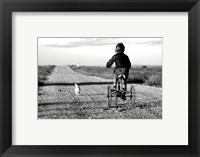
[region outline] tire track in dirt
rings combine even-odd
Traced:
[[[73,86],[47,86],[41,87],[42,91],[42,95],[38,96],[38,119],[54,119],[52,118],[60,119],[110,119],[108,118],[117,119],[153,119],[162,118],[162,103],[156,106],[152,106],[152,103],[147,102],[148,100],[162,102],[162,89],[148,86],[134,85],[136,92],[136,107],[133,111],[128,107],[129,101],[124,101],[119,100],[118,103],[120,107],[116,108],[113,101],[113,108],[107,110],[107,85],[92,85],[88,86],[81,86],[81,94],[78,96],[75,95]],[[74,71],[68,66],[56,66],[52,74],[48,78],[48,82],[61,82],[70,83],[93,82],[104,82],[113,81],[106,79],[102,78],[93,76],[89,76],[78,73]],[[129,90],[131,85],[128,85]],[[159,108],[159,114],[157,111]]]

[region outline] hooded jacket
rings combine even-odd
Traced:
[[[106,66],[107,68],[111,67],[114,62],[116,66],[115,69],[116,70],[118,68],[123,68],[130,69],[131,67],[131,63],[128,56],[122,52],[120,52],[116,54],[107,62]]]

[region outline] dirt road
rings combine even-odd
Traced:
[[[159,88],[141,85],[137,85],[133,84],[136,90],[136,98],[135,109],[131,110],[129,106],[130,100],[123,101],[119,99],[117,107],[115,104],[113,99],[112,109],[107,108],[107,85],[92,85],[93,82],[109,82],[113,80],[109,80],[93,76],[89,76],[78,73],[74,71],[68,66],[56,66],[52,74],[47,78],[47,83],[52,83],[51,86],[43,86],[38,88],[40,88],[38,96],[38,119],[102,119],[162,119],[162,88]],[[55,83],[75,83],[79,84],[84,83],[88,83],[88,85],[81,85],[81,93],[79,96],[75,95],[74,86],[66,85],[53,85]],[[129,90],[131,85],[129,83],[128,90]]]

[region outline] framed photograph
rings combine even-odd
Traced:
[[[0,77],[1,97],[1,129],[1,156],[62,156],[86,156],[90,155],[99,156],[180,156],[184,157],[189,156],[198,157],[200,148],[199,121],[200,114],[198,85],[199,73],[199,49],[200,4],[199,0],[162,1],[108,0],[84,1],[57,0],[1,0],[0,5],[0,43],[1,73]]]

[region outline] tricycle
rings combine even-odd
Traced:
[[[125,91],[122,87],[122,82],[125,81],[125,75],[121,74],[122,75],[119,75],[117,80],[116,87],[117,88],[111,88],[110,84],[107,89],[108,106],[109,110],[110,109],[112,104],[112,100],[114,97],[115,101],[115,105],[117,106],[117,102],[118,98],[121,98],[122,94],[125,94],[125,100],[128,96],[130,98],[129,101],[130,99],[129,107],[130,105],[131,109],[134,109],[135,103],[135,89],[133,85],[132,84],[129,91],[126,89]]]

